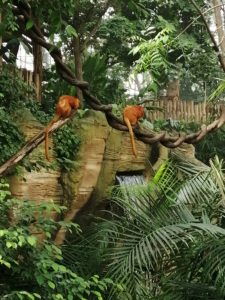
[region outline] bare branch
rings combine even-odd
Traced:
[[[190,0],[192,4],[193,4],[197,11],[200,15],[206,27],[207,31],[214,46],[214,48],[216,52],[221,66],[224,72],[225,72],[225,61],[223,57],[220,52],[220,50],[214,37],[214,36],[211,31],[209,27],[209,25],[203,13],[194,0]]]
[[[42,130],[42,131],[28,141],[26,143],[18,152],[2,165],[0,167],[0,176],[5,174],[9,170],[13,167],[19,162],[34,149],[41,143],[44,141],[45,137],[45,130]],[[67,118],[63,120],[60,120],[53,124],[53,125],[49,131],[49,134],[55,131],[62,126],[67,123],[74,114],[72,114],[70,118]]]

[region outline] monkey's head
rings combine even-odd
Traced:
[[[70,101],[70,105],[72,109],[78,109],[80,106],[80,101],[77,97],[71,96]]]
[[[144,117],[145,113],[144,111],[144,107],[140,105],[137,106],[138,118],[140,118]]]

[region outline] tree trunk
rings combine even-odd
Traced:
[[[42,96],[42,79],[43,75],[42,60],[43,62],[42,48],[41,46],[35,43],[33,43],[33,49],[34,63],[33,61],[34,66],[33,79],[35,85],[36,95],[38,101],[41,102]]]
[[[79,37],[75,37],[73,40],[73,50],[74,54],[75,68],[75,73],[77,80],[82,80],[83,82],[83,76],[82,59],[82,53],[81,53]],[[81,89],[77,88],[77,96],[81,102],[81,105],[83,102],[83,94]]]
[[[217,31],[218,37],[218,41],[219,47],[221,51],[223,57],[225,54],[225,38],[223,26],[223,22],[222,18],[221,9],[222,5],[221,0],[213,0],[214,11],[214,15]]]
[[[168,100],[177,101],[180,99],[180,84],[179,79],[175,79],[175,80],[169,82],[167,86],[167,95],[166,97]]]

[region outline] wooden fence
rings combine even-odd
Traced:
[[[33,73],[33,72],[23,68],[22,69],[18,69],[18,71],[21,76],[21,77],[24,81],[26,83],[29,85],[30,85],[34,86],[35,89],[34,82]]]
[[[182,120],[187,122],[191,122],[202,123],[206,122],[210,118],[219,116],[219,105],[207,105],[206,102],[195,102],[191,100],[189,101],[184,101],[180,100],[176,101],[162,100],[160,101],[153,101],[149,102],[145,105],[146,109],[146,115],[149,120],[153,121],[159,119],[167,119],[171,118],[175,120]],[[160,110],[155,109],[158,106]],[[152,111],[151,105],[153,109]]]

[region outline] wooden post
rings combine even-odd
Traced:
[[[42,94],[42,72],[43,74],[42,63],[43,58],[42,55],[42,48],[41,46],[36,44],[37,43],[33,43],[33,48],[34,64],[33,81],[35,85],[36,95],[38,101],[41,102]]]
[[[191,115],[190,120],[191,122],[194,121],[194,102],[195,101],[191,100]]]

